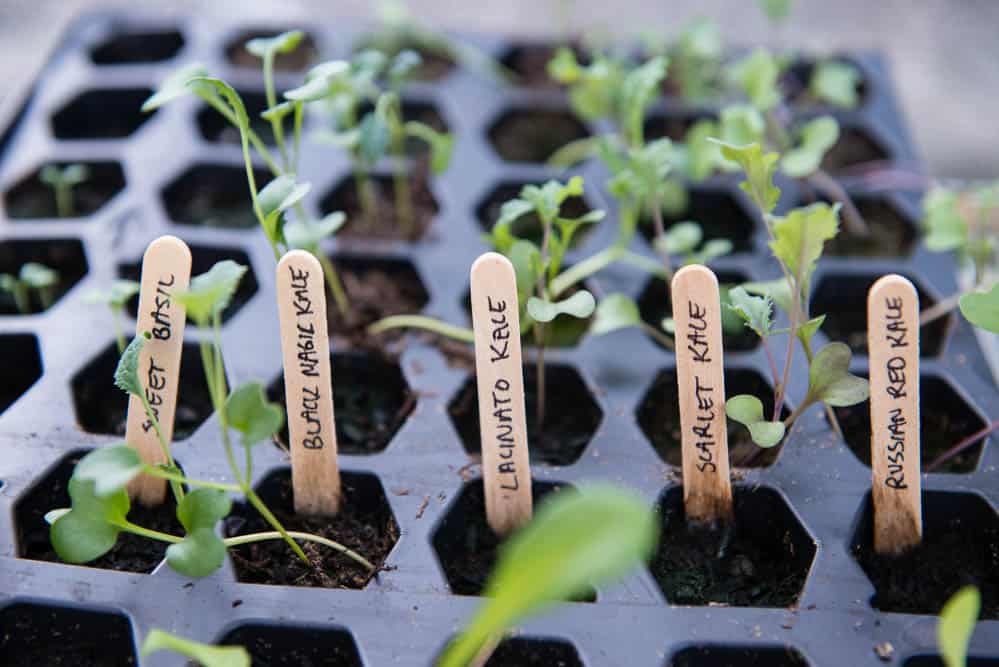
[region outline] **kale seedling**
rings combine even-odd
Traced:
[[[61,167],[54,164],[44,166],[39,175],[39,179],[53,190],[57,214],[61,218],[73,217],[75,213],[73,194],[73,188],[85,182],[90,177],[89,168],[84,164],[71,164]]]
[[[667,82],[670,86],[670,91],[691,102],[709,102],[718,97],[723,91],[722,69],[724,53],[723,41],[717,23],[704,17],[699,17],[690,22],[680,33],[673,43],[667,43],[658,32],[648,36],[644,40],[647,52],[668,57],[670,64],[670,73]]]
[[[437,663],[437,667],[461,667],[484,664],[503,636],[513,624],[558,602],[571,599],[593,586],[617,579],[650,558],[658,541],[658,520],[654,511],[634,493],[608,485],[593,485],[579,489],[579,493],[558,493],[545,500],[532,520],[512,536],[500,552],[500,557],[486,585],[484,603],[463,632],[447,647]]]
[[[221,341],[221,313],[228,305],[247,268],[227,259],[214,265],[211,270],[192,279],[188,290],[172,295],[186,309],[187,317],[212,334],[200,341],[201,356],[211,400],[219,422],[222,442],[235,484],[194,479],[185,475],[174,461],[155,412],[150,405],[138,368],[139,357],[147,336],[136,336],[121,356],[115,374],[115,385],[140,399],[162,447],[166,464],[157,467],[141,461],[136,451],[125,444],[97,449],[83,457],[75,468],[68,487],[72,508],[53,510],[46,514],[53,546],[63,561],[82,564],[98,558],[112,549],[122,531],[169,544],[165,560],[176,572],[193,577],[207,576],[222,566],[227,548],[264,540],[283,539],[303,562],[310,563],[297,541],[311,541],[337,550],[372,572],[375,567],[360,555],[331,540],[312,534],[286,530],[251,487],[254,445],[271,438],[284,424],[281,407],[266,400],[262,384],[250,382],[230,391],[225,377]],[[127,519],[131,504],[125,486],[140,473],[168,480],[177,505],[177,517],[186,532],[182,537],[141,527]],[[217,524],[231,511],[230,493],[242,494],[275,530],[222,539],[216,533]],[[230,430],[239,432],[244,464],[240,467]],[[184,486],[195,488],[185,493]]]
[[[946,667],[966,667],[968,646],[980,613],[981,595],[975,586],[965,586],[952,596],[946,603],[941,611],[937,629],[937,641],[939,650]]]
[[[23,264],[16,276],[11,274],[0,274],[0,290],[10,293],[14,299],[17,310],[22,314],[30,314],[34,311],[32,293],[36,293],[42,310],[47,310],[55,301],[55,291],[60,282],[59,275],[57,271],[42,264],[33,262]]]
[[[747,327],[760,336],[768,357],[774,384],[774,410],[771,416],[764,415],[762,402],[753,395],[736,395],[726,402],[726,412],[729,418],[746,426],[756,444],[765,448],[779,444],[798,416],[814,403],[824,403],[831,423],[839,430],[830,406],[849,406],[866,400],[869,395],[868,381],[849,374],[850,350],[844,343],[833,342],[813,354],[812,338],[822,325],[825,315],[811,316],[809,312],[810,281],[825,243],[838,232],[838,207],[820,203],[793,210],[782,217],[773,214],[781,192],[772,182],[780,157],[775,153],[763,153],[759,144],[740,146],[719,143],[724,157],[740,165],[747,176],[740,187],[758,207],[770,236],[770,248],[784,277],[768,283],[750,283],[730,291],[728,308],[744,320]],[[805,397],[786,419],[780,420],[794,356],[796,339],[801,344],[808,364],[809,387]],[[788,340],[783,369],[779,374],[768,340],[771,336],[787,333]],[[790,322],[788,329],[774,329],[773,312],[774,304],[788,314]]]
[[[143,643],[141,653],[144,658],[158,651],[167,650],[179,654],[204,667],[251,667],[251,656],[243,646],[215,646],[194,641],[155,628],[150,631]]]
[[[106,304],[111,311],[114,330],[119,354],[124,352],[128,342],[125,337],[121,325],[121,320],[125,305],[133,297],[140,292],[140,283],[129,280],[115,280],[109,289],[105,290],[94,289],[85,294],[84,299],[87,304]]]

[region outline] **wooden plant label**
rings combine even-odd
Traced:
[[[150,334],[139,356],[138,375],[166,443],[171,444],[174,426],[186,315],[184,306],[172,299],[172,293],[189,287],[192,260],[189,248],[182,240],[173,236],[161,236],[148,245],[143,257],[136,327],[137,335]],[[139,397],[131,395],[129,399],[125,441],[137,450],[142,460],[152,465],[159,465],[167,462],[153,422],[149,418]],[[147,506],[157,506],[164,502],[167,492],[167,480],[141,474],[128,485],[130,497]]]
[[[490,526],[498,535],[504,536],[530,520],[532,513],[532,486],[527,435],[517,289],[514,268],[508,259],[496,252],[487,252],[479,257],[471,266],[471,302],[475,340],[476,372],[479,407],[483,478],[487,519]]]
[[[875,552],[882,554],[898,554],[920,543],[922,535],[920,461],[919,348],[919,300],[914,286],[904,277],[892,274],[880,278],[870,289],[868,296],[868,330],[870,395],[873,522]]]
[[[728,522],[733,512],[727,441],[720,299],[717,279],[711,270],[701,265],[692,265],[680,269],[674,276],[671,287],[673,316],[675,324],[676,356],[682,449],[682,466],[685,512],[689,522]]]
[[[321,264],[312,254],[298,249],[285,254],[277,265],[276,276],[292,473],[294,504],[296,513],[312,515],[332,515],[338,511],[341,496],[332,390],[332,376],[326,314],[325,286]]]

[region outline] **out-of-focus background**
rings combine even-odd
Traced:
[[[458,30],[544,36],[558,34],[566,25],[566,13],[573,30],[595,30],[623,38],[654,29],[671,36],[696,16],[706,16],[718,22],[728,43],[786,45],[824,53],[839,49],[874,48],[886,53],[893,68],[903,107],[930,174],[937,177],[985,178],[999,176],[999,130],[994,123],[999,114],[999,0],[797,0],[791,18],[776,30],[769,25],[754,0],[504,0],[500,2],[460,2],[456,0],[413,0],[407,4],[414,15],[431,24]],[[233,14],[245,19],[310,17],[334,23],[338,16],[373,16],[377,2],[361,0],[175,0],[168,2],[111,3],[100,0],[0,0],[0,81],[0,99],[32,77],[60,36],[67,23],[82,11],[125,5],[169,13],[198,12],[207,16]]]

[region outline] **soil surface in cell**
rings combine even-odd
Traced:
[[[562,642],[521,639],[502,641],[485,664],[485,667],[583,667],[579,657],[573,646]]]
[[[841,127],[840,138],[832,148],[827,152],[822,161],[821,168],[828,172],[836,172],[849,168],[888,159],[888,154],[865,132],[855,128]]]
[[[124,616],[60,607],[45,607],[38,605],[21,603],[7,607],[0,617],[0,663],[6,667],[127,667],[136,665],[132,634],[128,621]]]
[[[72,458],[62,464],[39,484],[26,499],[19,504],[16,512],[19,542],[19,557],[54,562],[63,562],[52,547],[50,536],[50,527],[44,518],[45,514],[53,509],[70,507],[71,503],[68,491],[69,478],[79,458]],[[121,531],[115,546],[108,553],[85,565],[103,569],[142,573],[151,573],[165,557],[167,544]],[[167,501],[159,507],[149,508],[134,502],[128,514],[129,521],[146,528],[178,536],[183,535],[183,529],[176,517],[176,503],[168,492]]]
[[[571,142],[588,136],[585,127],[572,115],[563,111],[539,110],[512,111],[500,120],[490,131],[490,138],[497,152],[504,160],[519,162],[544,163],[559,149]]]
[[[342,474],[343,494],[340,511],[333,517],[304,517],[294,512],[290,470],[270,477],[259,491],[260,497],[287,530],[312,533],[337,542],[359,554],[380,569],[399,536],[399,528],[383,496],[378,497],[368,489],[360,490],[360,484],[371,485],[365,480],[356,480],[346,474]],[[335,588],[364,588],[374,575],[354,560],[333,549],[317,543],[302,543],[302,548],[311,562],[307,565],[301,561],[283,540],[270,540],[234,547],[229,550],[240,581],[248,583]],[[225,519],[225,532],[228,537],[274,530],[251,506],[244,506]]]
[[[532,88],[559,88],[562,84],[552,79],[548,72],[548,64],[554,57],[558,47],[550,44],[525,44],[512,49],[503,60],[503,65],[516,74],[515,85]],[[585,64],[588,60],[579,45],[572,45],[578,62]]]
[[[70,217],[75,217],[91,215],[98,210],[123,188],[125,184],[123,172],[118,163],[83,163],[88,172],[87,178],[81,183],[72,187],[71,193],[72,209],[69,213]],[[12,219],[57,218],[59,214],[53,187],[42,182],[39,171],[13,187],[4,196],[8,217]],[[58,163],[59,168],[64,168],[66,163]]]
[[[256,624],[238,627],[223,638],[219,644],[226,645],[243,646],[250,654],[254,665],[261,665],[269,667],[363,667],[356,646],[350,634],[344,631],[306,627]],[[189,663],[196,667],[198,663]]]
[[[423,237],[430,227],[438,209],[430,189],[426,166],[419,162],[406,174],[404,182],[408,188],[409,196],[398,200],[394,177],[370,174],[364,182],[370,190],[369,208],[365,207],[359,193],[358,182],[354,179],[344,182],[323,205],[324,211],[344,211],[348,222],[337,235],[339,239],[399,240],[414,241]],[[410,202],[409,214],[404,214],[406,204],[400,202]]]
[[[340,276],[350,309],[346,317],[341,313],[328,287],[326,297],[329,334],[333,337],[343,339],[347,346],[358,349],[379,349],[387,343],[399,340],[406,331],[402,329],[393,329],[373,337],[366,331],[369,325],[388,316],[418,313],[427,302],[428,295],[418,275],[411,265],[360,259],[331,257],[330,261]]]
[[[881,257],[896,257],[905,256],[911,248],[915,236],[913,227],[887,203],[875,200],[858,200],[854,202],[867,227],[867,235],[855,232],[851,226],[841,222],[839,233],[833,238],[825,243],[824,253],[831,256]],[[842,210],[839,218],[844,219]]]

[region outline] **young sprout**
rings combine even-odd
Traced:
[[[436,667],[461,667],[484,664],[505,633],[517,622],[540,612],[558,602],[571,599],[592,587],[616,580],[651,557],[658,541],[658,518],[646,502],[632,492],[607,485],[593,485],[579,489],[579,493],[559,493],[544,501],[533,519],[510,538],[504,547],[483,592],[486,600],[461,634],[447,646]]]
[[[211,270],[192,279],[188,290],[173,295],[193,321],[212,334],[200,341],[202,362],[212,404],[218,418],[222,443],[235,484],[195,479],[185,475],[175,463],[157,417],[148,400],[138,367],[141,351],[148,335],[136,337],[124,350],[115,373],[116,386],[139,399],[159,439],[167,464],[155,466],[142,462],[136,450],[124,444],[97,449],[80,459],[69,482],[70,508],[53,510],[46,514],[53,546],[61,559],[75,564],[95,560],[112,549],[122,531],[167,543],[166,560],[172,569],[188,577],[205,577],[221,567],[228,547],[281,538],[303,562],[310,563],[297,542],[313,542],[341,552],[372,573],[376,568],[364,558],[336,542],[314,534],[286,530],[251,486],[254,446],[269,439],[281,428],[284,418],[281,407],[266,400],[263,385],[252,381],[230,391],[225,377],[221,341],[221,312],[228,306],[247,268],[227,259],[214,265]],[[142,473],[169,481],[177,505],[176,513],[185,535],[179,536],[148,529],[127,519],[131,505],[125,485]],[[231,511],[230,493],[241,493],[275,530],[222,539],[217,534],[218,525]],[[230,431],[238,431],[244,458],[240,466]],[[185,493],[184,486],[195,488]]]
[[[965,586],[952,596],[946,603],[941,611],[937,629],[937,641],[940,652],[946,667],[966,667],[968,646],[979,615],[981,604],[981,595],[975,586]]]
[[[143,643],[141,651],[142,657],[147,657],[159,651],[166,650],[179,654],[203,667],[251,667],[251,656],[243,646],[215,646],[194,641],[155,628],[150,631]]]
[[[673,43],[667,43],[658,32],[645,38],[646,52],[668,57],[670,64],[670,92],[692,102],[706,102],[715,99],[722,91],[722,67],[724,51],[721,33],[716,22],[700,16],[689,23],[680,33]]]
[[[31,314],[34,310],[32,298],[32,291],[36,292],[42,310],[46,310],[54,303],[56,290],[60,282],[59,275],[57,271],[37,262],[29,262],[22,265],[17,276],[10,274],[0,274],[0,290],[10,293],[14,299],[17,310],[22,314]]]
[[[134,296],[139,293],[140,283],[129,280],[115,280],[108,290],[93,289],[84,295],[85,302],[89,304],[106,304],[111,311],[116,340],[119,354],[124,353],[127,343],[121,325],[121,318],[126,304]]]
[[[849,406],[866,400],[869,395],[868,381],[849,374],[850,348],[842,343],[831,343],[817,352],[813,352],[812,339],[823,323],[824,315],[812,316],[809,312],[810,281],[826,242],[837,234],[839,207],[820,203],[793,210],[783,217],[773,214],[781,192],[772,182],[780,159],[777,153],[764,153],[759,144],[736,146],[719,143],[724,157],[741,165],[746,177],[740,187],[758,207],[771,238],[770,247],[784,277],[768,283],[750,283],[729,291],[730,303],[727,307],[741,318],[761,338],[769,360],[774,384],[774,410],[771,416],[764,415],[762,402],[756,396],[740,395],[730,398],[725,405],[728,417],[746,426],[756,444],[765,448],[777,446],[797,418],[813,403],[824,403],[831,422],[838,429],[831,407]],[[786,419],[780,420],[797,340],[802,347],[808,366],[809,385],[806,396]],[[778,334],[787,334],[788,339],[783,369],[779,374],[767,339]],[[790,325],[786,330],[774,329],[773,310],[775,305],[788,314]]]
[[[44,166],[39,175],[39,179],[53,190],[58,218],[65,218],[72,217],[76,214],[73,197],[73,188],[85,182],[90,177],[89,168],[84,164],[71,164],[60,167],[59,165],[51,164]]]

